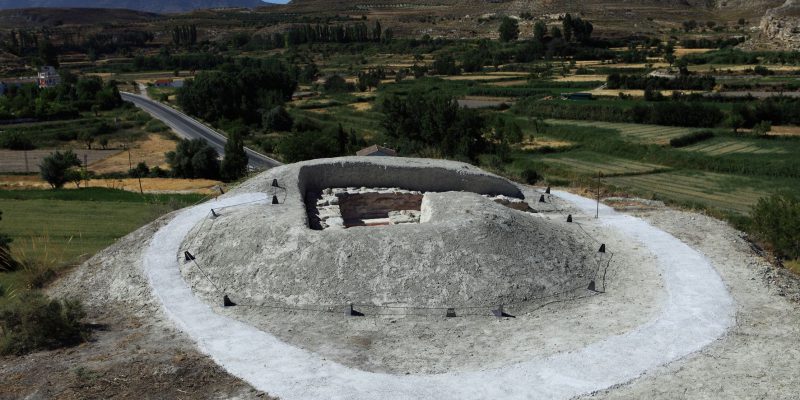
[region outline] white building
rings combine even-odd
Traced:
[[[40,69],[37,77],[39,88],[45,88],[54,87],[60,83],[60,77],[55,68],[51,66],[45,66]]]

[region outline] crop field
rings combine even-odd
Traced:
[[[788,150],[779,146],[771,145],[766,146],[760,143],[749,141],[724,138],[725,139],[711,140],[692,145],[684,148],[683,150],[700,152],[714,156],[719,156],[731,154],[787,154]]]
[[[582,153],[570,153],[572,154],[562,156],[562,155],[541,158],[540,161],[544,163],[554,163],[564,168],[583,175],[596,175],[600,173],[604,176],[615,176],[643,174],[669,170],[669,168],[664,166],[653,164],[639,162],[615,157],[599,157],[595,160],[589,160],[596,155],[582,157]]]
[[[760,188],[765,184],[755,178],[747,178],[724,174],[702,172],[677,171],[671,172],[632,176],[611,177],[605,182],[615,186],[629,189],[641,195],[688,205],[700,205],[743,214],[749,213],[750,209],[760,198],[769,194]]]
[[[682,136],[692,132],[702,130],[695,128],[677,127],[653,125],[642,124],[620,123],[593,121],[565,120],[555,120],[551,119],[545,121],[549,124],[560,125],[573,125],[587,127],[617,130],[623,137],[631,139],[637,142],[651,144],[668,144],[670,139]]]
[[[11,172],[15,173],[38,172],[40,163],[43,159],[51,154],[54,150],[32,150],[28,151],[0,150],[0,172]],[[78,149],[73,151],[82,163],[85,161],[91,164],[112,156],[120,152],[122,150],[88,150]]]

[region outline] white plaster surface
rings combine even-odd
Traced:
[[[697,351],[723,335],[734,322],[734,303],[720,277],[705,257],[674,237],[637,218],[618,213],[605,206],[600,207],[600,222],[641,243],[656,256],[667,293],[662,311],[655,319],[621,335],[612,336],[576,351],[538,358],[494,369],[430,375],[394,375],[368,372],[340,365],[308,351],[291,346],[245,323],[217,314],[191,291],[179,272],[180,246],[186,234],[214,208],[265,199],[262,193],[246,193],[193,207],[182,212],[155,234],[144,256],[144,268],[153,289],[170,318],[197,343],[200,349],[228,371],[260,389],[285,399],[401,399],[434,398],[442,399],[487,398],[568,398],[602,389],[634,379],[646,371]],[[594,215],[595,201],[564,192],[553,193],[587,214]]]

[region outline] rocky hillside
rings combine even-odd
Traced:
[[[764,41],[781,48],[795,50],[800,50],[800,3],[796,0],[787,0],[782,6],[768,10],[765,15],[761,20],[760,27]]]

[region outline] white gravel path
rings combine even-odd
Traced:
[[[155,234],[144,256],[143,264],[151,285],[170,318],[198,344],[199,348],[232,374],[243,379],[258,389],[285,399],[400,399],[433,398],[445,399],[484,398],[570,398],[632,380],[646,371],[697,351],[723,335],[734,322],[734,303],[720,277],[706,258],[674,237],[637,218],[619,213],[605,206],[600,207],[601,222],[639,242],[656,256],[668,294],[661,313],[655,319],[621,335],[609,337],[577,351],[534,359],[500,368],[480,371],[431,375],[394,375],[366,372],[328,361],[318,355],[289,345],[249,325],[215,313],[212,308],[196,297],[183,279],[179,270],[180,245],[191,228],[209,215],[209,209],[264,199],[264,193],[247,193],[193,207],[182,212]],[[590,216],[594,214],[595,201],[564,192],[553,192]]]

